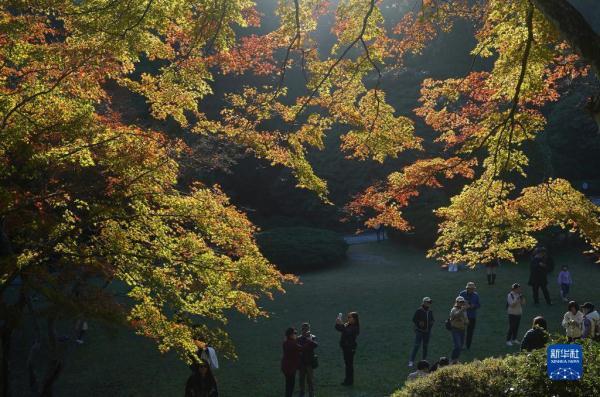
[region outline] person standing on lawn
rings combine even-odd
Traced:
[[[491,260],[485,264],[486,269],[487,279],[488,285],[493,285],[495,284],[496,276],[496,270],[498,266],[498,261],[497,259],[493,259]]]
[[[459,296],[463,297],[466,302],[465,306],[467,309],[468,324],[466,332],[466,336],[465,345],[466,349],[470,349],[475,328],[477,315],[477,310],[481,307],[479,295],[475,292],[476,288],[475,282],[467,282],[466,289],[460,292]]]
[[[311,334],[310,323],[303,323],[301,329],[301,335],[298,339],[298,344],[301,348],[301,357],[299,371],[300,393],[300,397],[304,397],[306,384],[308,384],[308,393],[309,397],[314,397],[314,380],[313,371],[316,367],[316,357],[314,350],[318,345],[316,341],[316,335]]]
[[[423,345],[422,352],[423,361],[427,358],[428,347],[431,331],[434,321],[433,314],[430,308],[432,303],[432,299],[428,297],[424,297],[422,300],[422,304],[415,312],[412,320],[415,328],[415,340],[413,349],[409,360],[408,367],[413,367],[416,355],[421,345]]]
[[[571,275],[566,265],[562,266],[561,271],[558,275],[558,282],[560,289],[561,297],[564,302],[569,302],[568,296],[570,291],[570,287],[573,282],[572,281]]]
[[[453,342],[453,348],[451,356],[451,363],[454,364],[458,363],[458,359],[460,355],[462,347],[464,343],[465,331],[469,322],[467,314],[466,301],[464,297],[458,296],[452,309],[451,309],[449,317]]]
[[[528,284],[532,287],[534,304],[539,305],[539,290],[541,287],[546,303],[551,306],[552,304],[547,287],[547,275],[553,271],[553,262],[551,258],[549,258],[545,248],[541,247],[535,250],[532,256],[530,267],[530,275]]]
[[[283,348],[283,356],[281,362],[281,369],[285,377],[285,397],[292,397],[295,385],[296,373],[298,371],[300,364],[300,353],[301,349],[297,341],[297,333],[296,329],[289,327],[285,333],[285,338],[282,346]]]
[[[521,285],[515,282],[512,286],[511,290],[507,296],[507,311],[509,323],[509,326],[506,339],[506,345],[510,346],[521,343],[517,339],[518,330],[523,310],[522,306],[525,304],[525,299],[522,293]]]
[[[359,315],[355,312],[350,312],[347,316],[347,321],[345,324],[342,320],[341,314],[337,316],[335,327],[336,330],[341,333],[340,346],[343,352],[345,367],[345,378],[341,385],[348,386],[352,386],[354,381],[354,369],[353,365],[355,352],[357,347],[356,339],[360,332]]]

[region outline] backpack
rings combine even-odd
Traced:
[[[592,331],[594,339],[599,340],[600,338],[600,319],[594,320],[593,318],[592,321]]]

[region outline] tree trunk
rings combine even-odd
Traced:
[[[566,0],[531,0],[538,10],[559,30],[563,37],[577,53],[589,62],[597,76],[600,78],[600,36],[592,28],[589,23],[579,11]]]
[[[2,328],[1,337],[2,359],[0,379],[0,383],[2,384],[2,397],[8,397],[10,388],[9,387],[10,376],[9,371],[9,362],[11,342],[12,335],[14,328],[8,326],[8,324],[4,324]]]
[[[530,0],[536,7],[556,28],[575,51],[590,64],[594,73],[600,80],[600,36],[593,29],[581,13],[567,0]],[[586,109],[591,113],[600,131],[600,106],[598,97],[591,99]]]
[[[20,321],[26,302],[26,298],[22,287],[21,289],[19,299],[14,305],[8,305],[2,302],[2,312],[4,321],[0,332],[2,353],[2,358],[0,380],[2,391],[2,397],[10,397],[10,358],[13,333]]]

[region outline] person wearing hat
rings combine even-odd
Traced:
[[[300,364],[300,356],[301,348],[297,342],[297,330],[291,327],[286,329],[284,341],[282,346],[283,350],[283,356],[281,362],[281,369],[285,377],[285,397],[292,397],[295,385],[296,373],[298,371]]]
[[[465,298],[461,296],[458,296],[452,309],[451,309],[449,317],[453,342],[453,348],[451,358],[453,364],[457,363],[464,341],[465,335],[465,331],[468,325],[469,321],[466,311],[467,311],[467,306]]]
[[[415,329],[415,341],[408,365],[410,367],[413,367],[416,355],[421,345],[423,346],[422,353],[423,360],[426,360],[428,349],[428,345],[434,320],[433,314],[430,308],[433,300],[429,297],[424,297],[422,300],[422,304],[415,312],[412,319]]]
[[[470,349],[476,323],[477,311],[480,307],[480,299],[478,293],[474,290],[476,290],[476,286],[474,282],[471,281],[466,284],[466,289],[460,292],[459,296],[463,297],[466,302],[467,312],[467,316],[469,321],[468,326],[466,332],[466,338],[465,345],[467,349]]]
[[[582,311],[584,314],[583,331],[582,338],[589,338],[597,340],[600,338],[599,332],[600,328],[600,317],[599,313],[595,310],[594,305],[590,302],[585,302],[582,306]]]
[[[203,360],[200,360],[191,366],[192,372],[186,383],[185,393],[185,397],[218,397],[218,390],[216,381],[210,368],[209,363]]]
[[[511,288],[511,290],[507,296],[507,312],[509,325],[506,340],[506,345],[509,346],[520,343],[517,338],[520,322],[523,311],[522,307],[525,303],[525,299],[522,294],[522,290],[520,284],[514,283]]]
[[[316,341],[316,336],[311,333],[310,323],[303,323],[301,327],[301,335],[297,340],[298,344],[301,348],[301,355],[299,371],[299,379],[300,397],[304,397],[305,393],[306,383],[308,386],[308,393],[309,397],[314,397],[314,382],[313,371],[316,366],[316,357],[314,350],[318,345]]]

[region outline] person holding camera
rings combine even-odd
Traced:
[[[347,386],[352,386],[354,381],[354,370],[353,366],[354,358],[357,346],[356,339],[360,331],[359,318],[358,313],[354,312],[350,312],[347,316],[347,321],[345,324],[342,320],[342,314],[340,313],[336,319],[335,328],[337,331],[341,333],[340,346],[342,348],[345,366],[345,378],[342,385]]]
[[[549,293],[547,287],[548,282],[547,279],[547,275],[553,271],[554,265],[553,260],[549,257],[545,247],[539,247],[534,250],[530,265],[530,275],[528,284],[532,287],[534,305],[539,305],[539,289],[541,289],[547,304],[552,305]]]
[[[506,340],[506,345],[509,346],[520,343],[517,338],[518,331],[523,311],[523,305],[526,303],[525,298],[522,294],[522,290],[520,284],[514,283],[510,291],[507,296],[507,303],[506,303],[509,325]]]
[[[466,337],[463,348],[470,349],[471,346],[475,328],[477,316],[477,310],[481,307],[479,294],[476,291],[476,286],[474,282],[470,281],[467,284],[464,290],[459,293],[459,296],[463,297],[466,301],[465,306],[467,310],[466,312],[468,319],[468,323],[466,331]]]
[[[304,397],[306,384],[308,385],[308,393],[309,397],[314,397],[314,381],[313,372],[318,364],[317,357],[314,352],[314,349],[318,346],[315,335],[311,334],[310,323],[303,323],[301,327],[301,335],[297,340],[298,345],[301,347],[301,355],[299,371],[299,375],[300,397]]]
[[[468,306],[464,297],[458,296],[453,307],[450,312],[449,319],[451,328],[450,328],[454,347],[451,354],[451,364],[457,364],[465,338],[465,331],[469,323],[469,319],[466,312]]]
[[[568,305],[568,310],[565,314],[563,318],[562,325],[565,328],[567,337],[569,342],[572,342],[576,340],[581,339],[583,331],[584,316],[580,309],[579,305],[574,301],[570,301]]]

